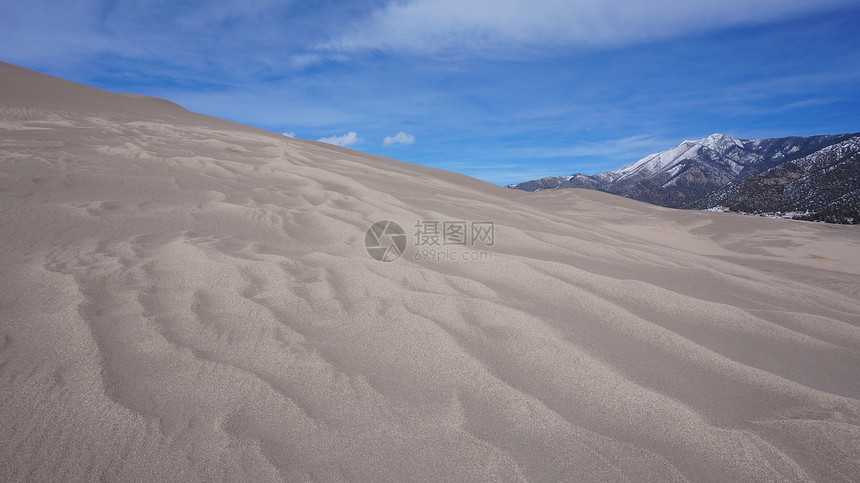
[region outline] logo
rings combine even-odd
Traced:
[[[406,249],[407,237],[402,227],[393,221],[383,220],[375,223],[368,228],[365,238],[365,246],[368,253],[371,257],[379,261],[386,262],[390,262],[399,259]]]
[[[446,262],[459,262],[492,260],[494,252],[485,250],[474,250],[478,248],[489,248],[495,246],[495,224],[491,221],[435,220],[418,220],[414,226],[413,238],[414,252],[411,256],[417,261]],[[407,236],[401,225],[391,220],[383,220],[375,223],[366,230],[365,247],[369,255],[376,260],[384,262],[394,261],[404,256],[407,248]]]

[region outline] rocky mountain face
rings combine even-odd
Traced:
[[[532,191],[555,188],[582,188],[593,189],[667,207],[702,209],[723,206],[734,210],[755,212],[776,211],[805,211],[818,212],[834,207],[842,213],[858,206],[857,184],[860,179],[857,175],[860,134],[853,134],[742,140],[721,134],[714,134],[702,139],[684,142],[672,149],[651,155],[621,169],[590,176],[579,174],[569,176],[545,178],[507,186],[511,188]]]
[[[724,207],[734,211],[755,212],[795,212],[797,218],[840,223],[860,223],[860,135],[824,148],[800,159],[781,163],[759,174],[733,182],[699,200],[691,207],[698,208]]]

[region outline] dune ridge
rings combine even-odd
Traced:
[[[267,132],[196,114],[159,99],[108,93],[0,63],[0,442],[0,473],[7,479],[304,480],[731,480],[848,481],[860,479],[860,235],[858,228],[664,209],[592,191],[569,190],[529,193],[501,188],[469,177]],[[481,260],[415,260],[414,225],[422,220],[493,221],[495,240]],[[370,258],[364,246],[366,229],[378,220],[394,220],[411,236],[402,258],[387,264]]]

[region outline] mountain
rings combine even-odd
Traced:
[[[532,191],[554,188],[588,188],[668,207],[681,208],[708,207],[708,203],[731,199],[735,192],[748,201],[759,198],[748,193],[759,184],[749,183],[742,189],[735,186],[737,182],[763,173],[782,164],[804,159],[826,148],[858,138],[858,134],[851,134],[742,140],[718,133],[699,140],[685,141],[672,149],[651,155],[620,169],[590,176],[579,174],[561,177],[553,177],[509,185],[509,188]],[[818,197],[830,199],[846,194],[839,190],[843,187],[848,189],[850,184],[838,183],[828,186],[820,184],[833,176],[818,176],[818,182],[808,184],[805,195],[794,194],[791,200],[815,198],[814,190],[828,190],[829,194]],[[771,195],[768,207],[798,206],[795,202],[780,202]],[[813,170],[824,161],[803,161],[806,170]],[[841,152],[856,150],[856,142],[849,142]],[[743,206],[761,211],[765,207],[747,203]],[[801,177],[813,173],[801,170],[795,173]]]
[[[735,181],[697,201],[692,207],[701,208],[724,207],[734,211],[755,212],[810,212],[799,217],[804,219],[843,223],[860,222],[860,137],[855,136],[841,142],[828,146],[800,159],[781,163],[759,174]]]

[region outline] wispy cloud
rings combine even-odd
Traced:
[[[350,131],[346,135],[326,137],[318,139],[318,141],[326,143],[345,147],[350,146],[355,144],[361,140],[358,136],[357,132]]]
[[[575,142],[568,146],[549,148],[536,147],[532,148],[526,148],[517,152],[517,156],[525,156],[531,158],[562,158],[595,157],[593,156],[622,158],[642,154],[649,154],[667,149],[682,141],[653,135],[636,135],[629,137],[599,141],[585,141]],[[630,162],[636,161],[631,158]]]
[[[340,36],[320,45],[321,50],[342,51],[380,50],[384,51],[429,54],[441,53],[459,55],[513,53],[541,53],[552,47],[611,47],[667,38],[729,26],[770,22],[800,14],[858,2],[854,0],[716,0],[653,0],[649,1],[603,0],[414,0],[405,2],[391,2],[375,11],[366,21],[352,27]]]
[[[385,146],[396,144],[406,145],[413,144],[415,140],[415,136],[400,131],[394,136],[388,136],[384,138],[383,143]]]
[[[106,0],[4,2],[0,19],[0,59],[96,87],[168,98],[191,110],[282,133],[348,146],[421,164],[451,169],[504,184],[553,174],[592,173],[614,169],[684,141],[720,131],[740,138],[818,134],[857,131],[860,52],[852,44],[860,16],[860,0],[415,0],[357,0],[350,2],[299,2],[292,0],[201,0],[193,2]]]
[[[85,62],[93,64],[122,61],[157,63],[175,77],[186,71],[197,72],[200,77],[230,74],[235,78],[254,77],[276,65],[271,53],[287,46],[293,49],[306,43],[303,37],[309,33],[283,27],[293,3],[275,0],[238,1],[234,0],[203,0],[195,2],[147,2],[84,0],[68,3],[45,0],[36,0],[28,2],[3,2],[3,14],[0,18],[0,58],[6,61],[52,66]],[[69,65],[61,70],[73,70]]]
[[[289,131],[281,133],[282,135],[287,137],[294,138],[296,137],[295,132],[291,131]]]

